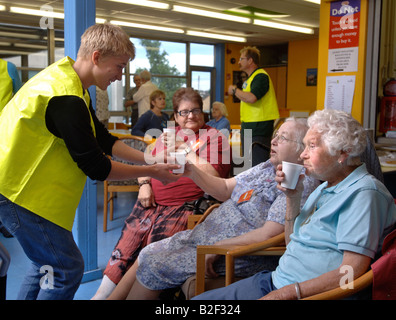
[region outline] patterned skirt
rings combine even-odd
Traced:
[[[179,206],[166,206],[158,205],[155,207],[145,208],[137,201],[130,215],[126,220],[122,232],[117,244],[114,249],[106,267],[104,274],[108,276],[111,281],[117,284],[123,276],[136,260],[140,252],[146,245],[171,236],[178,232],[187,229],[188,216],[194,212],[190,208],[183,205]]]

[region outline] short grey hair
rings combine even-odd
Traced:
[[[295,124],[296,130],[292,133],[294,133],[294,139],[296,142],[297,148],[296,152],[298,153],[302,153],[304,151],[304,147],[303,140],[308,130],[307,118],[302,118],[290,117],[286,119],[285,118],[285,123],[291,121],[295,122]]]
[[[213,102],[212,107],[214,107],[216,105],[220,107],[220,111],[223,116],[227,117],[228,115],[228,111],[226,105],[223,103],[218,101],[214,101],[216,102]]]
[[[140,75],[140,76],[143,81],[147,81],[151,80],[151,73],[149,71],[145,70],[144,70],[142,71],[141,71],[139,75]]]
[[[335,156],[337,151],[341,151],[346,152],[349,156],[347,160],[348,165],[360,164],[360,156],[364,151],[367,145],[367,141],[366,132],[359,122],[353,118],[349,113],[337,110],[325,109],[317,111],[307,119],[309,128],[314,130],[321,134],[323,143],[327,146],[330,155]]]

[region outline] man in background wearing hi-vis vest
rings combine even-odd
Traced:
[[[71,232],[76,211],[88,176],[93,180],[127,180],[141,176],[151,176],[164,182],[175,181],[180,177],[169,172],[180,166],[165,164],[158,164],[143,166],[129,165],[111,160],[105,155],[114,155],[129,162],[145,164],[145,157],[143,153],[128,146],[109,133],[96,117],[87,88],[95,85],[104,91],[112,82],[122,79],[123,69],[135,55],[135,48],[122,28],[109,24],[98,24],[87,29],[81,38],[81,45],[75,62],[67,56],[48,67],[27,82],[4,108],[0,114],[0,221],[19,242],[32,264],[24,279],[17,299],[67,300],[72,299],[81,281],[84,270],[84,261]]]
[[[252,153],[252,165],[254,166],[269,159],[269,153],[273,131],[274,120],[280,117],[274,88],[271,80],[267,72],[263,69],[259,68],[260,58],[260,51],[255,47],[245,47],[240,52],[239,66],[241,71],[247,72],[248,78],[243,85],[242,90],[237,88],[236,85],[230,85],[228,89],[228,93],[235,96],[241,101],[240,106],[241,134],[242,150],[245,150],[244,143],[245,130],[252,130],[252,143],[259,142],[268,147],[268,151],[261,148],[253,148]]]

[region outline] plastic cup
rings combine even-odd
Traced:
[[[303,166],[299,164],[282,161],[282,171],[283,171],[285,175],[285,179],[281,184],[281,186],[290,189],[295,189],[298,181],[299,175],[300,175],[303,168]]]
[[[173,158],[175,159],[175,163],[181,166],[181,168],[179,169],[174,169],[173,172],[177,174],[184,173],[185,165],[186,161],[186,157],[185,152],[171,152],[170,154],[171,158]]]

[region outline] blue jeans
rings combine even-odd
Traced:
[[[25,253],[32,262],[30,268],[25,276],[17,298],[19,300],[72,300],[80,284],[84,270],[84,265],[83,258],[74,240],[71,232],[33,213],[26,209],[15,204],[0,194],[0,220],[8,231],[18,240]],[[10,254],[12,260],[12,251]]]
[[[266,295],[272,291],[277,289],[273,285],[270,271],[262,271],[250,277],[236,282],[228,286],[213,290],[207,291],[193,298],[192,300],[256,300]]]

